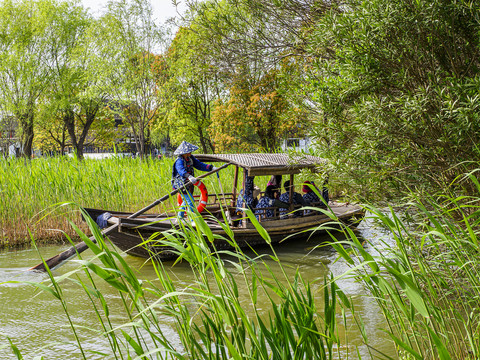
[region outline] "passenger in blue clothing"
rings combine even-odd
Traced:
[[[302,188],[302,192],[304,193],[303,198],[305,202],[309,204],[313,204],[320,203],[321,201],[319,197],[315,191],[312,189],[316,189],[319,194],[321,192],[320,191],[316,186],[313,181],[305,181]]]
[[[242,211],[243,208],[248,208],[252,210],[257,206],[258,201],[257,197],[260,189],[254,185],[254,177],[250,176],[246,176],[244,189],[241,190],[237,199],[237,212]]]
[[[284,182],[284,187],[285,191],[282,195],[281,193],[279,200],[280,200],[288,204],[290,203],[290,181],[288,180]],[[298,193],[294,191],[294,187],[292,184],[292,203],[295,205],[299,205],[305,206],[306,204],[302,196]],[[280,215],[282,216],[286,216],[288,212],[288,207],[286,208],[281,208],[280,211]],[[296,216],[302,216],[303,212],[298,210],[294,212],[295,217]]]
[[[307,205],[314,206],[320,208],[326,208],[329,201],[328,190],[327,186],[327,182],[324,183],[323,191],[320,191],[313,181],[306,181],[301,189],[304,193],[303,198]],[[311,210],[305,210],[305,214],[318,214],[318,212]],[[321,198],[316,194],[321,194]]]
[[[326,207],[329,201],[328,190],[325,183],[322,192],[317,188],[313,181],[306,181],[303,186],[301,190],[305,193],[303,196],[304,201],[308,204],[313,204],[322,207]],[[314,188],[321,195],[325,202],[325,205],[317,194],[313,189]]]
[[[261,197],[257,205],[257,209],[255,212],[257,219],[263,215],[267,218],[274,217],[274,209],[263,209],[261,208],[278,207],[288,207],[288,204],[281,201],[277,199],[277,193],[275,185],[267,185],[266,189],[263,197]]]
[[[274,190],[277,191],[278,196],[280,195],[281,191],[282,179],[282,175],[272,175],[268,183],[267,182],[267,186],[272,185],[274,186]]]
[[[193,199],[194,184],[196,184],[198,180],[194,176],[194,169],[205,171],[211,171],[216,169],[213,165],[204,163],[195,158],[191,153],[199,148],[198,147],[185,141],[183,141],[173,154],[178,156],[173,166],[172,175],[172,185],[174,189],[180,189],[183,201],[182,206],[178,214],[178,218],[182,219],[185,217],[186,203],[191,211],[195,210]],[[190,183],[186,186],[185,184],[189,179]]]
[[[307,204],[307,206],[315,206],[319,207],[323,204],[320,199],[316,192],[313,189],[313,188],[320,194],[319,190],[315,185],[313,181],[306,181],[303,185],[302,190],[304,194],[303,197],[304,200]],[[305,210],[305,214],[309,214],[311,213],[316,214],[319,212],[315,212],[311,210]]]

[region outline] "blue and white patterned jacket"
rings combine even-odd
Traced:
[[[304,204],[303,198],[302,197],[299,193],[295,192],[293,192],[293,201],[292,201],[294,205]],[[285,202],[285,203],[289,203],[289,192],[284,192],[284,193],[280,195],[279,200]],[[280,215],[283,216],[287,214],[289,210],[285,208],[280,208],[279,211],[280,211]],[[301,216],[302,215],[300,211],[295,211],[295,215]]]
[[[258,201],[257,199],[253,197],[254,183],[254,177],[250,176],[246,176],[245,187],[245,188],[241,190],[237,199],[237,211],[241,211],[241,209],[245,207],[250,209],[253,210],[253,208],[257,207],[257,203]]]
[[[173,189],[177,189],[182,188],[190,175],[194,177],[194,168],[203,171],[210,171],[213,169],[213,165],[204,163],[195,158],[192,154],[187,162],[182,155],[178,157],[173,166],[172,175],[172,185]],[[193,192],[193,184],[186,189],[190,192]]]
[[[275,199],[270,198],[266,196],[262,196],[258,202],[257,206],[257,210],[254,212],[258,219],[260,215],[264,215],[265,213],[265,217],[269,218],[270,217],[274,217],[274,210],[272,209],[268,209],[264,210],[260,208],[274,207]]]

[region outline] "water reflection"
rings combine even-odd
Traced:
[[[39,258],[36,250],[23,250],[0,253],[0,295],[2,299],[0,315],[3,320],[0,326],[0,346],[7,343],[7,335],[27,359],[41,355],[48,359],[69,357],[81,358],[80,351],[76,345],[60,302],[50,294],[38,291],[24,282],[39,282],[46,279],[45,274],[33,273],[26,270],[37,263]],[[329,237],[321,237],[300,242],[291,241],[275,247],[275,252],[285,269],[287,277],[293,278],[297,271],[310,283],[316,295],[318,310],[323,309],[323,279],[330,274],[337,277],[349,270],[344,261],[338,260],[335,251],[324,243]],[[88,352],[87,359],[105,359],[101,352],[110,353],[111,351],[107,341],[96,333],[95,329],[99,329],[97,318],[91,303],[81,288],[71,282],[64,282],[62,287],[73,322],[85,328],[79,329],[84,349]],[[390,355],[394,355],[393,345],[380,329],[385,327],[385,322],[376,304],[368,297],[361,284],[357,283],[353,278],[345,277],[336,282],[346,294],[353,297],[356,312],[362,316],[369,339],[370,346]],[[345,354],[347,350],[355,357],[355,347],[360,346],[360,352],[364,358],[369,358],[367,347],[363,346],[359,332],[350,313],[346,313],[347,325],[343,327],[343,321],[339,311],[339,332],[345,345],[345,336],[348,336],[348,348],[344,345],[340,352]],[[172,266],[171,262],[165,265],[177,287],[182,288],[192,284],[192,272],[187,264],[182,263]],[[152,280],[156,277],[152,264],[141,259],[125,256],[129,264],[141,273],[140,278]],[[111,311],[122,309],[121,300],[116,292],[98,280],[97,285],[109,302]],[[161,329],[167,337],[180,346],[180,342],[174,330],[172,320],[167,316],[161,315]],[[262,251],[264,261],[281,277],[279,265],[267,255],[274,255],[271,250],[265,247]],[[45,259],[65,250],[68,246],[53,246],[40,249]],[[374,236],[381,240],[384,234],[372,234],[372,230],[367,222],[359,228],[361,235],[370,239]],[[57,270],[57,274],[65,274],[79,266],[75,261],[71,261]],[[269,304],[267,295],[259,295],[258,306],[265,306],[265,316],[268,316]],[[12,359],[13,353],[10,347],[0,349],[0,359]],[[120,310],[111,318],[119,324],[128,321]],[[239,293],[248,291],[240,286],[245,286],[239,275]],[[92,255],[84,252],[84,258]],[[253,252],[247,255],[255,256]]]

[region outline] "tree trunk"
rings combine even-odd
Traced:
[[[73,148],[75,149],[78,159],[82,160],[83,158],[83,150],[81,154],[78,151],[78,144],[75,131],[75,117],[74,112],[70,109],[66,109],[63,118],[64,123],[71,140]]]
[[[206,154],[208,153],[207,147],[206,140],[201,127],[198,127],[199,137],[200,143],[202,150],[203,153]]]
[[[83,125],[82,132],[78,138],[76,134],[75,118],[76,116],[72,109],[65,110],[65,114],[63,119],[69,135],[71,139],[72,145],[74,148],[78,159],[83,161],[84,157],[84,145],[90,128],[95,118],[101,103],[97,103],[97,104],[91,107],[86,106],[84,109],[85,111],[85,122]]]
[[[81,159],[85,158],[84,157],[84,153],[83,151],[85,142],[87,138],[89,130],[95,119],[100,106],[100,102],[91,102],[90,105],[84,108],[85,112],[85,122],[83,126],[82,132],[78,141],[78,151],[79,155],[81,151]]]
[[[34,134],[34,126],[33,122],[34,118],[33,111],[29,111],[28,113],[23,114],[19,116],[19,119],[22,130],[21,156],[27,158],[31,158]]]
[[[57,138],[56,134],[55,134],[50,130],[48,130],[49,134],[53,141],[57,143],[60,149],[60,154],[63,156],[65,154],[66,140],[66,134],[67,130],[66,125],[64,122],[63,126],[61,138]]]

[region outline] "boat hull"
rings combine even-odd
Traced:
[[[213,241],[207,241],[213,251],[237,248],[247,248],[261,246],[270,243],[274,244],[284,241],[301,240],[311,237],[313,233],[323,232],[329,229],[338,229],[344,226],[356,227],[364,215],[364,210],[357,205],[335,204],[330,207],[335,216],[337,221],[332,220],[330,216],[322,213],[300,217],[292,217],[285,219],[272,220],[260,222],[268,235],[269,239],[265,240],[250,222],[243,226],[230,227],[233,238],[229,236],[219,223],[220,220],[216,220],[209,216],[204,218],[213,236]],[[153,214],[132,219],[128,219],[129,213],[111,212],[112,216],[109,220],[109,224],[118,224],[117,229],[108,235],[111,242],[120,249],[130,255],[145,258],[154,258],[161,261],[170,260],[178,257],[178,252],[164,244],[166,231],[181,239],[184,231],[192,231],[190,225],[178,225],[175,217],[158,216]],[[105,211],[97,209],[85,209],[93,219]]]

